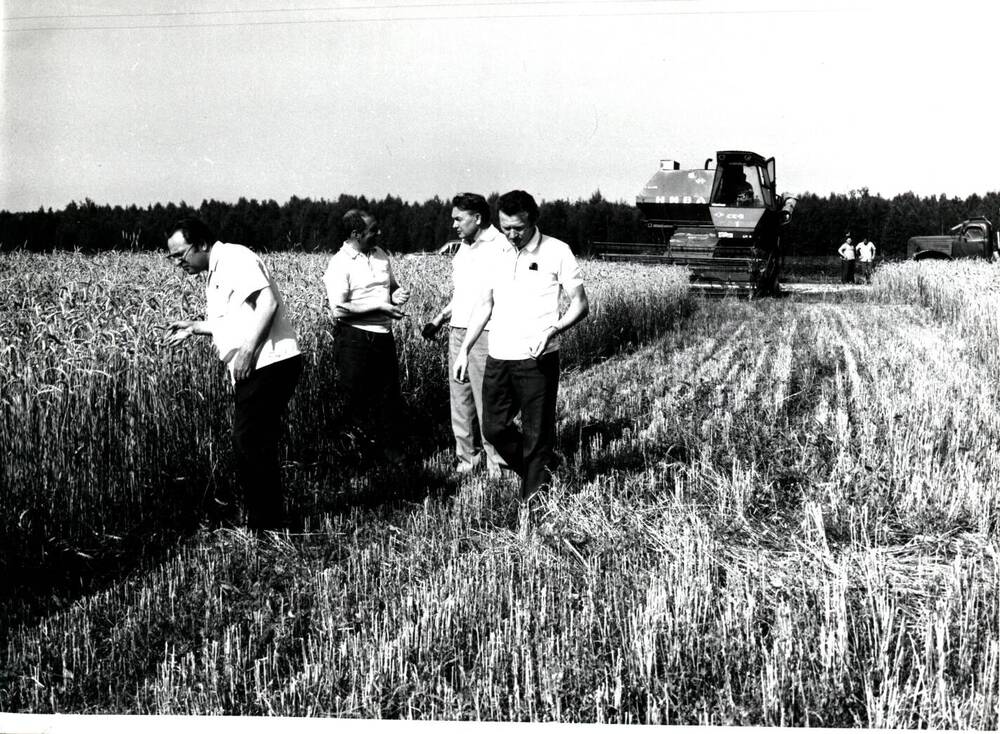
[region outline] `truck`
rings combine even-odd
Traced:
[[[797,200],[792,195],[777,195],[774,158],[765,158],[751,151],[729,150],[716,152],[715,167],[709,158],[701,168],[682,169],[676,160],[661,159],[659,168],[636,197],[645,236],[643,242],[592,242],[592,252],[602,259],[668,263],[687,266],[693,285],[702,290],[743,292],[752,296],[775,294],[779,291],[779,278],[783,256],[779,228],[790,220]]]
[[[991,259],[1000,248],[1000,234],[994,228],[990,220],[983,216],[968,219],[952,227],[947,235],[914,236],[908,239],[907,246],[908,259],[919,260],[936,259],[949,260],[959,258],[982,258]]]

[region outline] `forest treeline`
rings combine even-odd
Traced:
[[[92,252],[112,249],[150,250],[164,247],[169,228],[182,216],[196,214],[214,227],[223,240],[241,243],[262,251],[300,250],[312,252],[337,250],[344,237],[339,223],[344,212],[355,206],[372,211],[381,223],[383,248],[399,253],[435,250],[452,237],[449,201],[435,197],[422,203],[411,203],[392,196],[379,199],[342,195],[333,200],[293,197],[282,205],[273,200],[241,199],[235,203],[204,201],[196,207],[184,203],[126,207],[72,202],[62,210],[42,209],[32,212],[0,212],[0,250],[24,249],[32,251],[73,250]],[[960,198],[943,196],[920,197],[908,192],[888,199],[861,189],[845,194],[801,194],[793,219],[782,232],[788,255],[833,254],[848,230],[857,237],[868,233],[886,257],[905,256],[907,238],[917,234],[945,234],[952,225],[972,216],[985,216],[996,222],[1000,208],[1000,191]],[[580,255],[590,255],[592,241],[642,241],[644,235],[639,213],[631,203],[607,201],[598,190],[588,200],[541,202],[540,229],[564,240]],[[496,193],[489,198],[495,207]]]

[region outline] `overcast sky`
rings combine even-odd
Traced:
[[[664,157],[694,167],[723,149],[747,149],[776,158],[780,190],[826,194],[865,187],[889,197],[902,191],[957,196],[1000,190],[997,103],[999,4],[670,0],[499,0],[489,3],[449,0],[3,0],[1,209],[63,208],[70,200],[117,204],[267,198],[397,195],[412,202],[465,190],[487,193],[521,187],[544,199],[587,197],[598,188],[609,199],[631,201]]]

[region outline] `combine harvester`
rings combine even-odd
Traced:
[[[775,161],[747,151],[721,151],[716,154],[717,165],[712,170],[710,158],[701,169],[681,170],[677,162],[666,159],[636,199],[648,235],[646,243],[592,242],[593,252],[603,259],[667,263],[688,266],[692,283],[698,290],[725,293],[734,292],[753,296],[777,294],[782,257],[779,227],[789,221],[796,202],[794,197],[776,195]]]

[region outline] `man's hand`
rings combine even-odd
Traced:
[[[452,377],[456,382],[468,382],[468,352],[464,349],[459,349],[453,365]]]
[[[558,333],[558,329],[554,325],[546,328],[545,330],[534,346],[530,348],[529,353],[532,359],[536,359],[543,354],[551,339]]]
[[[387,302],[382,306],[381,310],[392,318],[397,320],[403,318],[404,312],[397,305]]]
[[[424,339],[429,340],[434,339],[440,330],[441,328],[441,324],[434,321],[430,321],[423,326],[421,330],[421,334]]]
[[[231,363],[234,380],[238,382],[243,380],[250,376],[253,371],[254,365],[254,354],[255,350],[251,347],[244,345],[239,348],[233,358]]]
[[[406,304],[409,300],[411,295],[409,289],[404,287],[398,287],[392,294],[390,299],[393,304],[401,306]]]
[[[178,320],[170,323],[167,327],[170,333],[166,337],[166,342],[171,346],[176,346],[178,345],[193,334],[195,322],[186,320]]]

